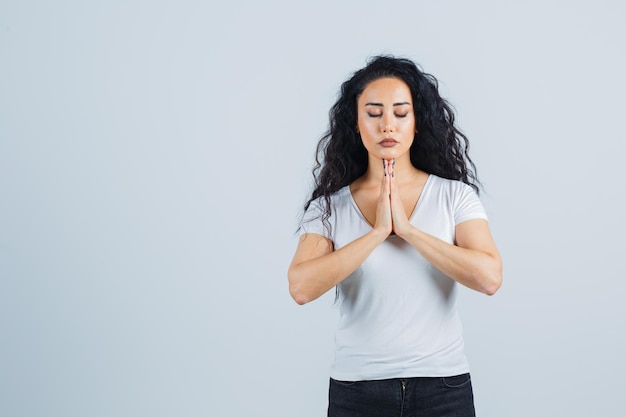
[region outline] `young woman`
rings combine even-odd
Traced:
[[[306,205],[300,228],[300,240],[288,272],[290,293],[298,304],[311,302],[335,286],[340,315],[336,338],[335,358],[331,371],[328,416],[474,416],[473,397],[468,364],[463,351],[462,331],[456,308],[456,283],[490,295],[495,294],[501,283],[501,259],[490,232],[485,211],[479,200],[475,168],[467,153],[468,140],[456,127],[451,107],[439,95],[435,78],[422,72],[412,61],[388,56],[375,57],[342,85],[340,96],[330,112],[330,128],[318,144],[318,155],[324,155],[314,171],[316,186]]]

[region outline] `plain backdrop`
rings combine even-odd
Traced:
[[[385,53],[411,58],[440,80],[440,91],[457,109],[459,126],[471,139],[470,151],[486,190],[481,195],[504,260],[504,285],[493,298],[462,288],[459,300],[479,417],[564,416],[624,416],[626,287],[623,158],[626,151],[623,116],[626,93],[626,8],[621,1],[306,1],[33,1],[0,2],[0,416],[324,416],[337,313],[331,293],[305,306],[297,306],[288,295],[286,271],[295,247],[298,216],[310,189],[315,144],[327,127],[327,115],[342,82],[374,55]]]

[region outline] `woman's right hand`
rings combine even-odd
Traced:
[[[386,237],[393,231],[393,226],[391,208],[391,176],[393,172],[392,163],[383,159],[384,173],[381,184],[381,190],[377,205],[376,218],[374,229],[384,233]]]

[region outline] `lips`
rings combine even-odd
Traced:
[[[380,145],[384,147],[390,147],[394,146],[399,143],[395,140],[390,138],[386,138],[379,142],[379,146]]]

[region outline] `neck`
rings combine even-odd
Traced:
[[[405,154],[395,160],[394,171],[396,179],[397,178],[401,181],[414,177],[417,172],[419,172],[411,163],[409,154]],[[368,168],[364,176],[365,182],[374,181],[379,182],[381,177],[384,175],[383,160],[373,156],[369,155]],[[386,161],[391,164],[392,160]]]

